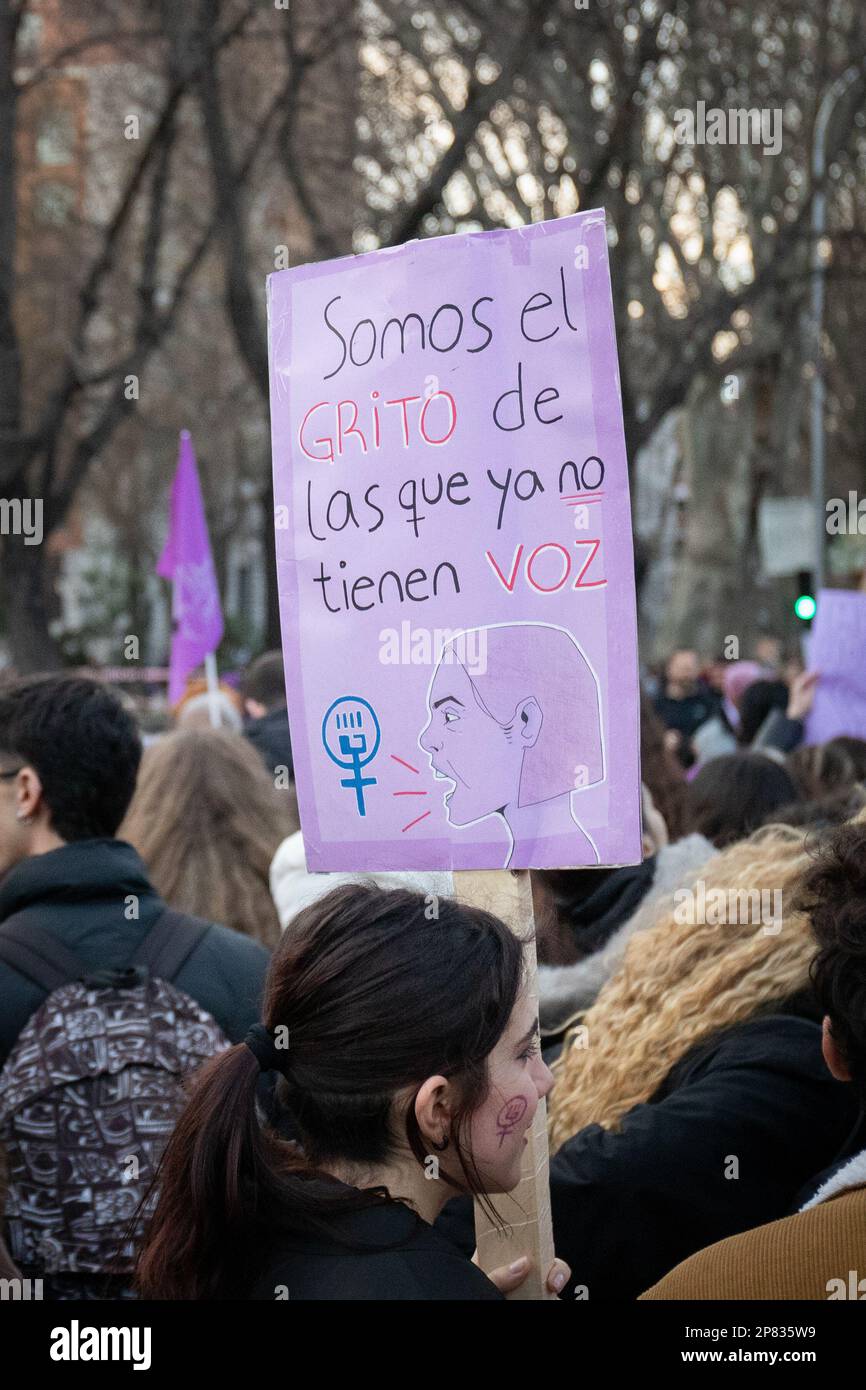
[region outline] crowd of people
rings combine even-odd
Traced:
[[[528,1259],[484,1274],[474,1254],[473,1200],[501,1225],[497,1197],[517,1187],[527,1134],[543,1101],[547,1104],[555,1264],[541,1273],[551,1294],[581,1300],[847,1297],[863,1254],[866,1177],[866,742],[851,736],[810,744],[805,726],[820,674],[801,670],[769,642],[748,661],[706,662],[683,650],[644,680],[641,714],[643,857],[639,866],[533,872],[538,999],[526,968],[525,943],[494,916],[460,902],[451,873],[308,874],[304,859],[279,653],[259,657],[239,685],[214,694],[193,681],[167,730],[144,740],[131,703],[97,681],[67,674],[6,680],[0,692],[0,1278],[41,1279],[45,1296],[60,1299],[502,1299],[528,1276]]]

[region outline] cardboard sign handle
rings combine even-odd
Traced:
[[[503,1233],[498,1230],[479,1204],[475,1203],[476,1242],[480,1267],[486,1272],[510,1264],[522,1256],[530,1257],[532,1267],[524,1283],[508,1297],[512,1300],[548,1300],[556,1297],[546,1289],[546,1277],[554,1258],[549,1185],[546,1103],[542,1101],[538,1107],[524,1154],[521,1181],[512,1193],[493,1196],[492,1201],[506,1225]],[[461,871],[454,874],[455,893],[460,901],[498,916],[517,935],[526,941],[526,975],[529,992],[538,999],[536,951],[533,936],[534,922],[530,874],[528,870],[496,871]]]

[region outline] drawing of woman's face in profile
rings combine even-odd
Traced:
[[[570,793],[604,778],[603,750],[598,689],[594,674],[573,636],[563,629],[540,623],[513,623],[472,630],[454,636],[443,649],[428,690],[427,719],[418,742],[429,757],[435,776],[452,782],[444,798],[447,822],[462,827],[499,812],[511,826],[517,812],[533,806],[544,808],[545,827],[551,826],[552,806],[558,804],[563,815],[570,818]],[[534,833],[542,833],[540,819]]]
[[[448,822],[455,826],[463,826],[493,813],[517,799],[525,744],[514,732],[513,725],[503,727],[479,703],[471,681],[463,665],[457,660],[440,661],[428,693],[428,721],[419,738],[420,745],[428,755],[437,778],[450,779],[454,785],[444,798]]]

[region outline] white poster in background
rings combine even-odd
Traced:
[[[765,498],[760,502],[758,521],[761,564],[764,575],[769,578],[793,575],[802,570],[812,570],[815,564],[815,529],[813,504],[809,497],[792,498]]]

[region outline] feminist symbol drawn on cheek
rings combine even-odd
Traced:
[[[499,1147],[501,1147],[505,1138],[513,1133],[525,1114],[527,1107],[527,1101],[524,1096],[519,1095],[509,1099],[501,1108],[497,1117],[497,1132],[499,1136]]]

